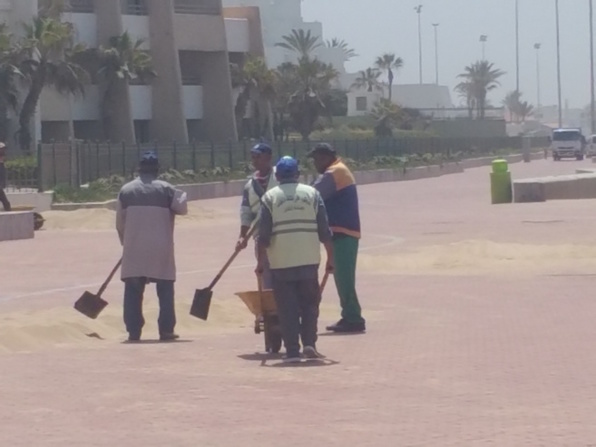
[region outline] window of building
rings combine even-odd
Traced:
[[[75,13],[94,13],[94,5],[93,0],[70,0],[70,6],[69,11]]]
[[[148,10],[146,0],[121,0],[122,6],[122,14],[128,15],[132,15],[143,16],[148,15]]]
[[[175,13],[182,14],[194,14],[215,15],[219,15],[222,13],[221,6],[221,0],[174,0],[174,5]]]
[[[356,111],[367,111],[367,97],[357,97],[356,100]]]

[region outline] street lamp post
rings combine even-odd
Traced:
[[[594,62],[594,56],[593,23],[593,1],[589,0],[589,8],[590,30],[590,60],[591,82],[591,100],[590,104],[591,120],[591,132],[592,134],[596,133],[596,129],[595,102],[595,88],[594,81],[595,83]]]
[[[540,53],[541,43],[535,43],[534,48],[536,51],[536,71],[537,99],[536,106],[538,114],[537,118],[540,118],[541,102],[541,96],[540,73]]]
[[[562,105],[561,82],[561,78],[560,55],[560,37],[559,14],[559,0],[555,0],[556,31],[556,35],[557,69],[557,79],[558,101],[558,126],[562,127],[563,123],[562,112]]]
[[[438,31],[439,23],[433,23],[434,30],[435,46],[435,62],[436,80],[436,84],[439,85],[439,65],[438,44]]]
[[[419,49],[419,83],[421,84],[423,83],[422,62],[422,43],[421,20],[421,14],[423,6],[424,5],[419,5],[414,8],[418,15],[418,19]]]
[[[516,90],[519,94],[520,88],[520,79],[519,46],[519,0],[515,0],[515,19],[516,25],[515,23],[516,43]]]
[[[482,60],[485,61],[486,59],[485,48],[488,37],[487,35],[481,35],[479,39],[480,43],[481,41],[482,53]]]

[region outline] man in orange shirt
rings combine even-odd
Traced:
[[[0,201],[3,205],[4,211],[8,212],[11,211],[11,205],[8,199],[4,190],[6,187],[6,172],[5,163],[6,147],[4,143],[0,142]]]
[[[316,145],[310,154],[317,170],[321,175],[313,185],[322,196],[328,215],[329,224],[333,233],[333,241],[335,265],[334,277],[339,296],[342,309],[341,319],[334,325],[327,327],[327,330],[340,333],[360,333],[366,330],[365,321],[363,317],[355,286],[357,257],[361,232],[357,187],[354,177],[348,168],[337,155],[335,150],[328,143],[321,143]]]

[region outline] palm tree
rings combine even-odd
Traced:
[[[37,17],[32,23],[25,26],[26,36],[21,45],[23,58],[20,64],[20,68],[27,80],[28,90],[19,115],[19,129],[17,133],[21,149],[26,152],[31,151],[31,122],[36,110],[42,90],[46,87],[53,88],[62,94],[84,94],[84,86],[89,77],[87,72],[78,64],[74,62],[76,56],[85,50],[82,45],[73,45],[73,36],[74,32],[72,24],[64,23],[54,19],[45,17]]]
[[[379,91],[383,92],[383,87],[379,79],[382,73],[378,69],[374,68],[368,68],[365,70],[360,72],[359,76],[355,80],[351,87],[358,89],[362,89],[366,88],[367,92]]]
[[[515,90],[506,95],[505,99],[503,101],[503,105],[508,109],[510,116],[511,120],[517,122],[519,118],[519,108],[521,100],[521,93]]]
[[[378,57],[375,63],[376,68],[377,68],[383,72],[387,72],[388,78],[389,94],[388,98],[390,102],[392,99],[392,87],[394,79],[394,70],[397,71],[402,68],[404,63],[402,57],[396,57],[395,54],[387,53],[379,57]]]
[[[525,101],[519,103],[518,114],[518,116],[521,122],[524,123],[528,117],[532,115],[534,112],[534,106]]]
[[[19,49],[14,45],[12,35],[8,32],[8,28],[6,24],[0,24],[0,139],[5,142],[7,135],[6,116],[9,108],[15,111],[18,109],[18,80],[24,78],[18,67]]]
[[[276,43],[275,46],[294,52],[301,58],[310,58],[315,50],[323,46],[318,36],[312,36],[310,29],[306,32],[302,29],[299,30],[293,29],[290,35],[282,36],[282,42]]]
[[[354,49],[350,48],[348,44],[345,40],[341,39],[334,38],[331,40],[326,42],[326,46],[329,48],[339,48],[343,53],[345,63],[353,58],[358,56]]]
[[[289,63],[282,64],[277,70],[277,106],[278,113],[288,113],[294,129],[300,133],[304,141],[308,139],[321,115],[330,115],[322,99],[333,91],[333,83],[339,75],[337,71],[332,65],[323,63],[317,59],[311,59],[304,57],[299,60],[297,64]]]
[[[107,47],[100,47],[97,51],[98,64],[97,77],[103,87],[102,106],[102,115],[105,136],[109,138],[112,131],[112,122],[115,116],[118,98],[129,84],[134,83],[144,84],[153,80],[157,75],[153,68],[151,56],[143,48],[144,39],[133,40],[128,32],[124,32],[122,35],[110,37]]]
[[[371,117],[377,122],[374,129],[376,137],[393,137],[393,128],[399,124],[403,116],[403,111],[399,106],[388,99],[382,97],[379,102],[376,103],[370,113]]]
[[[468,85],[470,92],[475,101],[477,110],[477,115],[479,119],[484,119],[487,101],[487,96],[489,92],[497,88],[500,84],[498,80],[506,73],[494,67],[494,64],[487,61],[478,61],[471,65],[466,67],[464,73],[457,76],[465,81]]]
[[[468,110],[468,115],[470,119],[473,119],[473,114],[476,107],[476,102],[473,93],[472,85],[470,82],[464,81],[458,84],[455,88],[455,90],[458,94],[458,96],[466,101],[466,106]]]
[[[264,59],[260,57],[251,57],[241,66],[233,63],[231,68],[232,74],[232,82],[234,87],[241,87],[242,90],[237,100],[235,108],[236,120],[240,131],[242,128],[242,124],[248,106],[252,101],[253,109],[252,136],[256,138],[264,137],[271,140],[272,134],[271,102],[275,99],[275,72],[269,69]],[[245,133],[239,131],[239,135]]]

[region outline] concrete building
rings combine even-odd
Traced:
[[[267,63],[270,68],[275,68],[284,63],[297,61],[297,56],[292,52],[276,46],[277,43],[281,42],[284,35],[289,35],[293,29],[299,30],[310,31],[312,36],[318,37],[321,44],[325,43],[323,33],[323,24],[319,22],[305,22],[302,17],[301,0],[223,0],[224,7],[250,6],[259,8],[262,21],[262,32]],[[336,48],[329,48],[325,45],[321,45],[312,55],[324,62],[331,64],[341,73],[345,73],[344,65],[345,59],[342,51]]]
[[[204,141],[224,141],[237,139],[234,105],[236,95],[231,86],[230,61],[241,62],[247,53],[264,54],[259,13],[256,8],[232,8],[224,11],[220,0],[69,0],[70,8],[62,19],[73,24],[77,41],[91,48],[107,44],[109,38],[128,31],[132,39],[144,39],[144,49],[151,54],[158,77],[148,85],[124,85],[118,96],[115,114],[105,130],[101,118],[101,85],[87,85],[84,97],[64,97],[50,89],[44,90],[40,103],[36,129],[37,139],[63,141],[69,138],[121,141],[175,141],[183,143],[193,140]],[[0,0],[0,18],[17,30],[20,23],[30,20],[38,11],[38,0]]]

